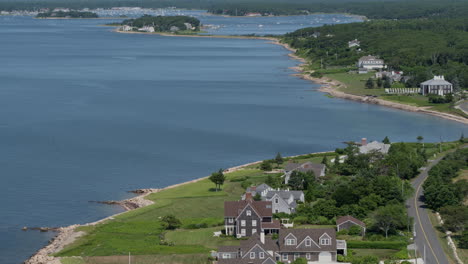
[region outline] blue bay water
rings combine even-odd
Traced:
[[[89,200],[115,200],[130,197],[126,191],[138,188],[158,188],[204,176],[215,170],[272,157],[278,152],[289,155],[329,150],[342,146],[340,142],[365,138],[379,140],[388,135],[392,141],[414,141],[419,134],[427,141],[454,140],[467,131],[465,125],[431,116],[327,97],[316,91],[318,86],[293,76],[289,68],[298,64],[287,56],[288,52],[282,47],[260,40],[194,38],[112,33],[109,28],[96,26],[105,22],[100,20],[36,20],[26,17],[0,17],[0,174],[1,180],[0,263],[10,264],[19,263],[46,244],[53,234],[20,231],[22,226],[60,226],[93,221],[120,211],[118,207],[93,204]],[[237,34],[237,24],[253,24],[242,32],[249,33],[256,28],[254,24],[243,20],[214,17],[205,19],[210,23],[225,24],[218,34]],[[276,30],[277,21],[261,20],[263,26],[281,34],[301,27],[298,23]],[[322,15],[326,21],[337,21],[332,15]]]

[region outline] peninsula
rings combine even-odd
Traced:
[[[125,20],[120,24],[119,31],[128,32],[136,32],[159,33],[170,33],[191,34],[200,32],[201,22],[196,18],[188,16],[157,16],[145,15],[141,17],[136,19],[129,19]]]

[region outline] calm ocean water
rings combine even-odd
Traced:
[[[317,86],[292,76],[288,68],[297,65],[296,61],[290,60],[285,49],[261,40],[182,38],[111,33],[109,28],[96,26],[108,21],[94,20],[36,20],[26,17],[0,17],[0,175],[1,179],[0,192],[0,264],[18,264],[46,243],[53,233],[24,232],[19,229],[24,226],[60,226],[93,221],[120,211],[120,208],[87,203],[91,200],[115,200],[129,197],[128,190],[151,187],[158,188],[204,176],[215,170],[274,156],[277,151],[287,155],[329,150],[342,146],[339,142],[364,138],[381,140],[385,135],[394,141],[414,140],[420,134],[428,141],[456,140],[467,127],[461,124],[429,116],[337,99],[331,99],[316,91]],[[295,18],[281,18],[253,19],[206,17],[204,22],[223,25],[216,34],[283,33],[306,25],[294,24]],[[349,22],[345,16],[321,15],[322,23]],[[309,20],[303,17],[296,18],[314,24],[317,17],[311,16]]]

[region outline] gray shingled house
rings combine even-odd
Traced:
[[[299,258],[304,258],[311,263],[335,263],[337,260],[337,251],[346,252],[346,242],[341,240],[336,240],[336,233],[334,229],[330,228],[322,229],[281,229],[277,240],[263,234],[252,236],[248,241],[241,241],[240,246],[229,246],[219,247],[217,255],[218,257],[218,264],[229,264],[234,263],[243,264],[251,263],[268,264],[277,262],[290,263]]]
[[[325,176],[326,169],[326,165],[309,162],[301,163],[288,162],[285,166],[285,170],[284,168],[285,173],[282,177],[284,178],[284,182],[286,185],[289,181],[291,174],[293,171],[297,171],[306,173],[311,171],[314,173],[315,177],[321,177]]]
[[[344,216],[337,218],[336,223],[337,227],[337,231],[345,230],[349,230],[352,226],[356,226],[360,227],[362,231],[361,234],[361,235],[365,235],[366,230],[366,226],[364,222],[360,221],[360,220],[349,215],[345,216]]]
[[[262,184],[258,186],[248,187],[246,193],[240,199],[245,200],[247,193],[250,193],[254,198],[256,194],[260,194],[261,200],[266,201],[272,201],[272,212],[275,213],[281,213],[281,212],[289,214],[295,212],[297,205],[297,201],[304,202],[305,200],[303,191],[297,191],[274,189],[266,184]]]
[[[254,201],[251,194],[247,192],[246,200],[238,201],[226,201],[224,205],[225,231],[226,235],[233,235],[237,237],[246,237],[261,233],[278,233],[280,227],[280,223],[278,220],[274,220],[272,216],[272,205],[270,201]]]

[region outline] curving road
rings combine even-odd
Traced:
[[[426,264],[449,264],[448,259],[443,250],[441,245],[438,241],[436,231],[432,225],[424,204],[422,201],[423,191],[422,185],[428,176],[428,171],[444,157],[442,156],[430,162],[428,166],[424,169],[412,183],[412,185],[415,190],[415,195],[407,201],[408,215],[414,218],[415,226],[415,243],[422,258],[423,256],[425,247]]]

